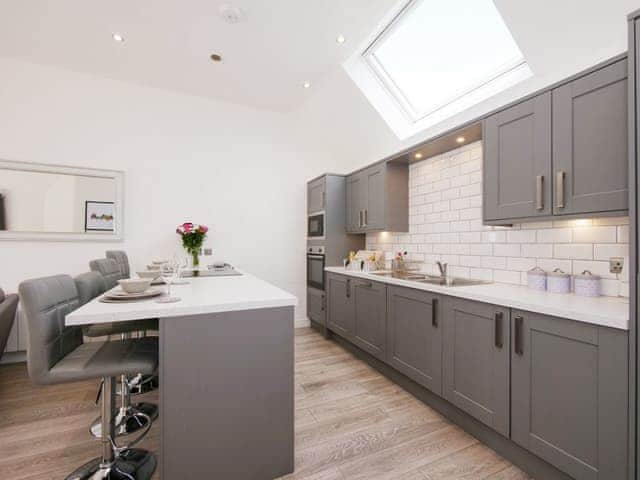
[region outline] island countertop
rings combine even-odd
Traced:
[[[152,299],[133,302],[113,303],[103,303],[97,298],[67,315],[65,321],[66,326],[72,326],[134,320],[152,318],[164,318],[178,316],[293,306],[297,305],[297,297],[271,284],[252,275],[242,272],[242,275],[234,276],[187,278],[188,284],[171,286],[171,294],[181,298],[179,302],[161,304]],[[152,288],[166,289],[165,285]]]
[[[533,290],[524,286],[495,283],[470,286],[445,286],[423,283],[415,281],[381,276],[370,273],[351,271],[341,267],[326,267],[325,271],[365,279],[372,281],[428,291],[445,295],[549,315],[617,329],[628,330],[629,326],[629,299],[618,297],[585,297],[572,294],[559,294]]]

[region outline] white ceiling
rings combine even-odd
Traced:
[[[236,0],[222,1],[200,0],[28,0],[24,1],[0,0],[0,55],[43,64],[48,64],[134,83],[225,100],[260,108],[287,111],[298,105],[317,88],[325,74],[344,60],[358,43],[398,0]],[[246,22],[230,25],[219,17],[219,7],[225,4],[240,7],[247,13]],[[208,59],[213,52],[223,54],[223,63],[215,64]],[[125,36],[125,42],[119,45],[111,38],[114,31]],[[338,34],[344,34],[348,42],[339,46],[335,40]],[[301,87],[305,80],[312,81],[312,89],[306,90]]]

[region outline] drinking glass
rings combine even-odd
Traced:
[[[156,300],[159,303],[174,303],[180,301],[180,297],[172,296],[171,293],[171,284],[174,283],[177,278],[179,278],[180,272],[180,267],[178,262],[174,259],[165,265],[162,266],[161,271],[161,279],[166,283],[167,287],[167,292],[166,296],[163,296]]]

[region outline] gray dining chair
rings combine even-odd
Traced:
[[[119,264],[113,259],[105,258],[91,260],[89,263],[90,270],[100,273],[104,278],[107,290],[111,289],[118,285],[118,281],[125,278],[122,273]]]
[[[65,326],[65,317],[81,305],[75,281],[68,274],[23,281],[19,287],[22,308],[26,320],[28,344],[27,357],[29,375],[33,383],[40,385],[50,385],[97,379],[101,379],[102,417],[101,456],[81,466],[68,476],[66,480],[82,480],[98,478],[146,480],[151,478],[156,466],[156,458],[151,452],[132,447],[140,441],[148,431],[152,423],[126,446],[116,446],[114,430],[115,378],[123,373],[132,375],[140,372],[152,375],[158,368],[158,342],[151,338],[83,343],[82,328]]]
[[[123,251],[119,250],[109,250],[105,252],[106,258],[109,258],[115,260],[119,267],[123,278],[130,278],[130,266],[127,254]]]
[[[19,296],[15,294],[5,295],[4,291],[0,288],[0,358],[1,358],[6,347],[15,319]]]
[[[147,426],[147,419],[154,421],[158,415],[158,405],[147,402],[131,403],[131,389],[145,380],[139,372],[131,378],[124,374],[120,375],[120,403],[115,421],[115,430],[116,436],[128,435]],[[83,328],[83,334],[90,338],[118,335],[124,340],[132,332],[157,328],[157,320],[149,319],[89,325]],[[106,292],[106,284],[103,276],[95,270],[78,275],[74,279],[78,293],[79,301],[81,306]],[[96,437],[101,437],[102,423],[100,417],[91,424],[90,431]]]

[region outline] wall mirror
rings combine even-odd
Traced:
[[[62,166],[0,160],[0,240],[53,240],[72,241],[77,240],[110,241],[123,240],[123,172],[119,171]]]

